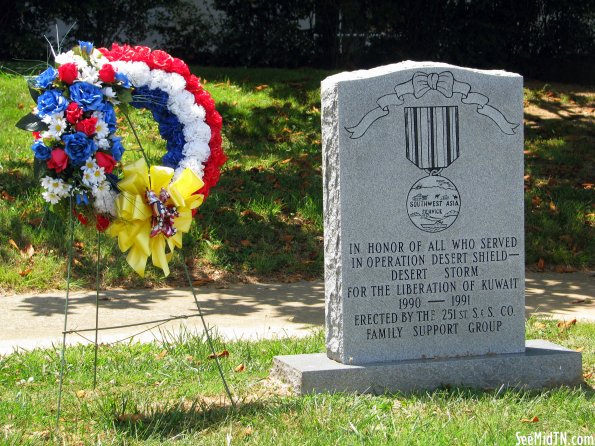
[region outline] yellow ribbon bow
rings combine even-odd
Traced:
[[[204,200],[203,194],[193,194],[205,184],[194,172],[187,168],[171,183],[175,170],[161,166],[148,166],[143,158],[123,167],[123,179],[117,184],[121,192],[116,199],[117,220],[109,227],[107,233],[111,236],[117,238],[119,247],[122,252],[129,251],[126,259],[129,265],[143,278],[147,260],[151,255],[153,265],[163,270],[166,277],[170,274],[168,263],[176,247],[182,248],[182,234],[188,232],[192,221],[192,210],[198,208]],[[172,236],[167,238],[162,232],[151,238],[153,212],[146,199],[146,193],[150,188],[158,197],[163,187],[170,195],[167,203],[176,206],[179,216],[175,217],[173,225],[177,232]],[[166,254],[166,244],[169,250]]]

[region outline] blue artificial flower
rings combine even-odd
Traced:
[[[130,88],[132,85],[129,79],[125,74],[118,72],[116,72],[115,75],[115,80],[122,83],[122,87],[126,88]]]
[[[116,130],[117,119],[112,103],[106,102],[103,107],[102,111],[104,115],[103,119],[106,123],[110,132],[110,133],[114,133]]]
[[[162,160],[163,165],[167,167],[173,168],[177,168],[179,163],[184,157],[182,151],[175,148],[171,148],[168,143],[167,152],[163,157]]]
[[[104,107],[103,98],[103,94],[100,88],[87,82],[77,82],[72,85],[69,88],[71,99],[79,104],[84,111],[95,110],[100,110]]]
[[[167,113],[162,116],[157,120],[159,125],[159,130],[160,134],[164,139],[169,140],[173,138],[182,132],[182,127],[177,117],[172,113]]]
[[[85,192],[81,192],[76,194],[75,195],[76,205],[80,206],[81,204],[84,205],[88,205],[89,203],[88,197],[86,193]]]
[[[43,142],[42,140],[36,140],[33,144],[31,148],[35,155],[35,158],[42,160],[46,160],[50,159],[51,155],[51,148],[47,147]]]
[[[65,151],[71,160],[72,164],[77,165],[83,165],[87,159],[96,152],[97,148],[93,138],[88,138],[86,134],[81,132],[75,132],[77,133],[63,135],[62,139],[65,141]]]
[[[132,107],[151,110],[152,112],[159,111],[166,109],[169,96],[163,91],[159,89],[149,89],[147,86],[136,88],[133,94],[133,100],[131,103]]]
[[[58,72],[54,68],[50,66],[36,78],[35,83],[36,86],[42,88],[48,88],[52,83],[56,77]]]
[[[68,100],[63,96],[59,90],[51,89],[47,90],[38,97],[37,101],[38,115],[43,118],[44,116],[63,112],[68,106]]]
[[[78,41],[81,51],[88,53],[86,54],[91,54],[93,50],[93,44],[92,42],[84,41]]]
[[[116,161],[120,161],[122,157],[123,153],[125,149],[121,143],[121,137],[115,136],[112,139],[112,145],[111,149],[112,155]]]

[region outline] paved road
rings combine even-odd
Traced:
[[[208,325],[226,339],[253,339],[304,335],[324,326],[324,287],[322,281],[285,284],[236,284],[226,288],[206,287],[198,288],[200,302]],[[19,295],[0,297],[0,354],[6,354],[18,349],[29,349],[60,344],[64,321],[65,292],[50,292],[41,294]],[[584,273],[557,274],[545,273],[528,273],[526,281],[526,313],[548,315],[558,319],[595,320],[595,275]],[[172,289],[155,290],[115,290],[100,292],[99,327],[108,327],[163,319],[173,316],[196,315],[196,308],[192,295],[188,290]],[[95,325],[95,291],[71,293],[68,330],[91,328]],[[202,332],[201,318],[194,317],[169,323],[133,337],[138,341],[148,341],[186,329],[192,332]],[[99,342],[112,342],[134,335],[146,327],[132,327],[101,331]],[[85,339],[75,333],[67,336],[68,343],[85,342]],[[85,337],[93,340],[94,332],[83,332]]]

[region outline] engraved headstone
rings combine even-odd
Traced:
[[[361,364],[379,361],[516,352],[524,351],[523,126],[522,76],[503,72],[486,72],[436,65],[404,64],[384,72],[368,71],[345,80],[342,74],[323,81],[323,133],[335,139],[325,139],[325,214],[327,274],[327,346],[329,357],[346,364]],[[337,193],[332,192],[331,180],[338,181]]]
[[[371,70],[337,74],[322,81],[322,113],[325,243],[326,342],[328,358],[347,366],[321,365],[322,358],[310,359],[327,371],[351,373],[354,390],[366,389],[362,382],[376,385],[392,373],[373,364],[405,364],[407,360],[446,360],[444,364],[431,365],[434,376],[444,378],[435,368],[460,374],[459,369],[490,364],[490,357],[525,354],[524,303],[523,89],[521,75],[499,71],[482,71],[435,63],[406,62]],[[473,363],[462,364],[447,358],[480,358]],[[451,379],[453,383],[472,385],[464,376]],[[401,382],[401,386],[388,383],[379,389],[410,388]],[[279,371],[296,360],[276,361]],[[438,384],[419,381],[422,388]],[[576,380],[576,360],[571,373]],[[494,378],[514,380],[510,375]],[[332,389],[343,389],[336,382]],[[528,362],[517,356],[515,361]]]

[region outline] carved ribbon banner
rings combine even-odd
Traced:
[[[359,139],[376,120],[389,114],[389,107],[404,105],[406,94],[411,94],[417,99],[423,97],[427,92],[432,90],[437,91],[447,98],[451,98],[455,92],[462,95],[461,102],[477,106],[477,113],[486,116],[496,123],[502,132],[508,135],[513,135],[519,124],[510,123],[500,111],[488,104],[490,98],[480,93],[471,91],[471,85],[456,80],[451,72],[446,71],[439,73],[432,73],[416,72],[410,80],[395,86],[395,92],[381,97],[377,100],[378,107],[366,113],[357,125],[350,127],[346,127],[351,139]]]

